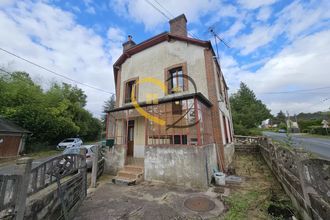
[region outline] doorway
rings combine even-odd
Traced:
[[[127,138],[127,156],[132,157],[133,157],[134,151],[134,120],[130,120],[128,121]]]

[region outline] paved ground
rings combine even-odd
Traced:
[[[87,220],[96,219],[100,220],[123,219],[149,219],[153,220],[164,219],[210,219],[217,218],[223,211],[224,207],[221,201],[217,198],[220,194],[213,192],[213,188],[211,188],[207,191],[199,191],[188,188],[176,187],[158,183],[143,182],[134,186],[115,185],[110,182],[110,177],[98,187],[96,191],[89,193],[86,199],[78,211],[75,219]],[[215,207],[212,211],[206,212],[195,212],[190,210],[184,206],[184,201],[188,198],[194,197],[195,196],[201,196],[209,199],[215,203]]]
[[[303,148],[308,151],[312,152],[324,158],[329,159],[330,159],[330,139],[323,138],[309,137],[305,136],[302,134],[291,134],[292,138],[293,146],[299,148]],[[274,140],[279,141],[287,141],[288,139],[286,134],[284,133],[267,132],[263,132],[263,134],[270,137]]]

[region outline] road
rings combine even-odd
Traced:
[[[290,134],[292,138],[291,140],[293,145],[293,147],[302,148],[308,151],[312,152],[318,155],[323,158],[330,159],[330,139],[324,138],[311,137],[305,136],[302,134]],[[289,140],[286,134],[284,133],[267,132],[263,132],[263,135],[270,137],[274,140],[279,141],[285,142]]]

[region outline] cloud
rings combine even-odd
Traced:
[[[267,21],[270,16],[272,12],[271,8],[269,7],[262,7],[264,8],[260,8],[258,13],[256,17],[258,20],[263,21]]]
[[[245,28],[245,24],[241,21],[243,20],[236,20],[234,24],[225,32],[223,34],[224,37],[227,38],[231,37],[236,36],[239,32],[240,31]]]
[[[10,7],[0,8],[0,29],[5,31],[1,33],[0,42],[0,46],[19,55],[37,63],[81,82],[95,86],[111,92],[114,92],[114,84],[111,61],[118,55],[118,51],[121,46],[120,37],[112,35],[112,41],[105,40],[91,29],[78,24],[73,14],[42,2],[23,1],[25,2],[18,2],[14,5]],[[37,79],[43,83],[43,87],[47,89],[47,85],[52,80],[61,81],[72,83],[66,80],[39,69],[4,53],[0,51],[2,59],[0,65],[7,66],[11,70],[23,70],[29,72],[34,79]],[[81,85],[77,85],[85,91],[88,97],[87,109],[91,111],[94,115],[101,115],[103,102],[111,95],[97,91]],[[118,29],[116,33],[121,33]]]
[[[330,8],[330,2],[326,1],[303,3],[298,2],[300,1],[295,1],[274,15],[275,21],[272,23],[262,23],[255,21],[250,24],[252,28],[250,32],[243,34],[232,40],[232,45],[239,49],[242,55],[247,55],[268,44],[275,41],[278,37],[283,36],[289,41],[285,43],[290,43],[297,37],[311,33],[316,30],[329,24],[327,22],[330,17],[330,14],[327,9]],[[269,12],[262,12],[262,10],[269,10],[261,8],[257,17],[265,19],[268,15]],[[265,13],[265,15],[261,15],[260,13]]]
[[[282,108],[286,108],[295,113],[303,111],[308,112],[316,110],[321,110],[326,108],[326,103],[320,102],[330,96],[329,90],[319,90],[308,92],[296,92],[284,94],[266,94],[270,92],[285,91],[325,87],[330,85],[330,78],[327,69],[330,58],[330,31],[326,30],[305,37],[295,41],[292,45],[284,49],[264,64],[261,68],[254,72],[240,74],[239,78],[250,86],[273,110],[273,112],[277,112]]]
[[[215,0],[184,0],[180,1],[174,0],[161,1],[163,0],[153,1],[148,0],[154,7],[150,5],[147,0],[138,0],[134,1],[124,0],[110,0],[110,7],[119,15],[136,23],[142,23],[147,31],[151,31],[156,28],[163,25],[168,22],[167,18],[154,8],[156,7],[164,13],[171,18],[175,17],[183,13],[186,15],[188,22],[195,23],[200,22],[200,18],[210,12],[218,8],[219,2]]]
[[[274,4],[277,0],[238,0],[238,2],[243,8],[250,9],[256,9],[262,6]]]

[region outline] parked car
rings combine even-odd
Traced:
[[[57,147],[58,150],[62,150],[67,148],[76,147],[80,147],[83,143],[81,139],[79,138],[67,138],[65,139],[58,144]]]
[[[63,152],[64,156],[66,154],[80,154],[80,149],[85,149],[86,151],[86,159],[87,169],[93,168],[92,167],[92,158],[93,158],[96,146],[94,145],[82,145],[78,147],[71,147],[64,150]]]
[[[278,132],[281,133],[286,133],[286,130],[284,129],[279,129]]]

